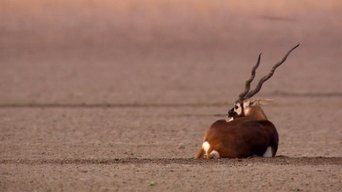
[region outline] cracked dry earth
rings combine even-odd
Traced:
[[[312,1],[277,2],[261,0],[251,8],[243,3],[233,1],[221,4],[215,1],[201,4],[194,0],[178,6],[174,3],[163,4],[156,1],[92,2],[84,0],[46,3],[38,0],[29,0],[24,3],[2,0],[0,4],[0,67],[0,191],[325,191],[342,191],[342,71],[341,38],[342,28],[339,21],[342,11],[341,3],[330,1],[308,5]],[[193,156],[201,144],[204,132],[216,119],[221,119],[241,91],[259,52],[264,51],[257,79],[282,57],[287,50],[297,42],[302,43],[270,81],[266,83],[257,97],[275,99],[271,104],[264,106],[265,112],[278,129],[280,140],[277,158],[221,159],[217,160],[194,160]]]

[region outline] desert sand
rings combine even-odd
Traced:
[[[326,191],[340,191],[342,187],[342,24],[342,3],[338,1],[275,1],[266,0],[245,2],[235,1],[161,1],[155,0],[131,1],[94,1],[90,0],[56,1],[28,0],[24,1],[2,0],[0,6],[0,191]],[[277,158],[224,159],[207,161],[192,159],[201,144],[204,132],[215,120],[222,119],[241,91],[259,52],[263,53],[260,69],[257,73],[257,79],[267,72],[296,43],[302,44],[276,72],[273,78],[266,83],[256,98],[270,98],[274,101],[264,107],[266,114],[278,129],[280,140]]]

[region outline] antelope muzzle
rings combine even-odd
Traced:
[[[228,112],[228,118],[234,118],[238,116],[238,115],[234,110],[234,108],[231,108]]]

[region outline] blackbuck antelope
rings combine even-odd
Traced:
[[[254,90],[250,91],[250,87],[256,73],[256,70],[260,64],[261,54],[259,54],[257,62],[252,69],[250,78],[245,82],[245,90],[240,95],[233,108],[228,111],[228,121],[224,120],[219,120],[213,123],[206,132],[204,137],[204,141],[195,158],[199,158],[203,157],[207,159],[224,157],[235,158],[243,158],[252,156],[275,157],[278,147],[278,133],[272,122],[268,120],[260,104],[261,100],[252,100],[251,98],[259,92],[264,82],[271,78],[278,67],[283,64],[291,52],[299,46],[298,44],[287,52],[283,59],[274,65],[270,72],[259,80]]]

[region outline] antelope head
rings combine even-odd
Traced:
[[[245,90],[241,93],[240,94],[238,99],[235,103],[234,107],[232,108],[228,111],[228,115],[229,121],[230,121],[236,118],[243,117],[250,117],[257,120],[267,120],[267,118],[265,114],[262,109],[260,103],[264,100],[256,100],[250,99],[255,95],[261,90],[262,86],[266,81],[272,77],[275,71],[279,66],[285,62],[290,53],[300,45],[301,44],[298,44],[291,49],[290,49],[282,59],[282,60],[277,63],[274,65],[269,73],[261,78],[257,84],[255,89],[250,91],[251,84],[254,79],[256,73],[256,69],[257,69],[260,63],[261,57],[261,52],[258,57],[257,62],[253,67],[252,69],[250,78],[245,82]]]

